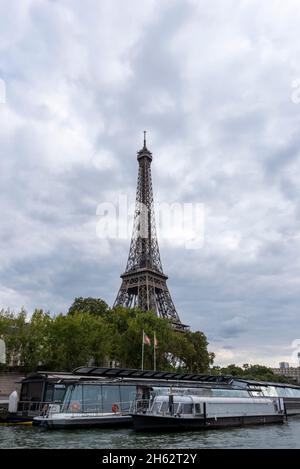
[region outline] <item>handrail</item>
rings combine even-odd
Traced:
[[[129,414],[131,410],[132,401],[118,401],[114,402],[111,406],[105,405],[103,409],[102,401],[91,401],[87,402],[86,400],[75,400],[62,405],[60,409],[60,413],[85,414],[113,413],[119,415],[124,413]]]
[[[62,401],[56,401],[52,402],[46,401],[19,401],[18,404],[17,412],[36,412],[38,416],[40,414],[46,413],[48,407],[52,404],[56,404],[60,405]]]

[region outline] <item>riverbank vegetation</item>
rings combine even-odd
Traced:
[[[274,373],[271,368],[264,366],[256,364],[253,365],[249,364],[245,364],[241,367],[234,364],[232,364],[226,367],[213,367],[211,371],[213,375],[224,375],[242,378],[249,380],[265,381],[274,382],[280,382],[285,383],[290,381],[287,377],[281,376]]]
[[[77,298],[72,305],[67,313],[54,315],[37,309],[30,317],[24,309],[17,313],[4,310],[0,311],[0,332],[6,343],[7,363],[20,365],[27,371],[38,369],[46,369],[50,371],[69,371],[77,367],[86,365],[105,366],[113,365],[130,368],[141,368],[142,335],[144,330],[152,344],[144,346],[144,369],[154,369],[154,332],[157,340],[156,355],[156,369],[184,372],[188,371],[203,373],[207,372],[214,359],[214,354],[208,352],[207,348],[208,342],[202,331],[179,333],[174,331],[167,320],[159,318],[151,312],[143,312],[138,309],[132,309],[120,307],[110,308],[102,299],[86,298]]]
[[[142,312],[138,308],[132,309],[120,307],[110,308],[103,299],[87,298],[76,298],[66,314],[52,314],[37,308],[31,316],[23,309],[17,313],[9,310],[0,310],[0,335],[5,339],[7,360],[8,365],[21,366],[26,372],[38,369],[53,371],[70,371],[77,367],[86,365],[105,366],[116,366],[130,368],[141,368],[142,335],[144,330],[152,344],[144,346],[144,369],[154,369],[154,332],[157,340],[156,354],[156,369],[169,371],[204,373],[215,375],[224,375],[261,381],[290,382],[286,377],[276,375],[269,367],[246,364],[240,367],[233,364],[222,368],[213,365],[214,354],[207,351],[208,341],[202,331],[180,333],[173,330],[168,320],[159,318],[151,312]]]

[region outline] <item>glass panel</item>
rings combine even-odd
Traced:
[[[249,397],[249,394],[247,390],[239,390],[221,389],[214,389],[212,390],[213,394],[213,397]]]
[[[264,396],[262,392],[260,391],[249,391],[249,394],[253,397],[262,397]]]
[[[192,414],[193,410],[193,405],[191,404],[183,404],[182,407],[182,413],[185,414]]]
[[[46,390],[44,396],[44,401],[47,402],[52,402],[53,400],[53,392],[54,388],[53,384],[49,384],[49,382],[46,386]]]
[[[21,388],[21,392],[20,399],[22,401],[29,400],[27,399],[28,391],[28,385],[27,383],[23,383]]]
[[[32,383],[28,383],[27,394],[27,395],[24,400],[34,401],[37,402],[41,402],[42,400],[43,382],[30,382]]]
[[[198,402],[196,405],[195,403],[195,414],[201,414],[201,406]]]
[[[163,402],[161,408],[160,412],[163,413],[167,412],[169,409],[169,403],[167,402]]]
[[[175,403],[174,406],[174,414],[177,414],[178,412],[179,406],[180,404],[179,403]]]
[[[66,387],[65,385],[61,385],[57,386],[55,384],[54,388],[53,401],[56,402],[62,402],[64,398],[66,391]]]
[[[70,389],[69,401],[67,407],[67,411],[77,413],[82,411],[82,385],[76,385]]]
[[[120,400],[121,402],[120,395],[120,386],[118,385],[113,385],[109,386],[102,386],[103,411],[104,412],[112,412],[112,408],[113,404],[117,404],[120,408]]]
[[[93,413],[98,412],[102,412],[102,400],[101,385],[83,385],[83,412],[91,412]]]
[[[159,410],[161,403],[159,402],[155,402],[152,408],[152,411],[153,413],[157,413]]]
[[[136,396],[136,387],[134,386],[122,386],[121,384],[120,388],[122,407],[122,411],[129,411],[131,402],[135,400]]]
[[[277,389],[273,386],[266,386],[263,391],[265,396],[274,397],[278,397]]]

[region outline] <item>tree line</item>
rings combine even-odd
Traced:
[[[142,335],[144,331],[151,340],[151,346],[144,345],[144,369],[153,369],[154,342],[153,338],[155,333],[158,343],[156,350],[156,369],[161,370],[183,372],[206,373],[214,375],[226,375],[248,379],[278,382],[290,382],[287,378],[274,374],[271,368],[260,365],[252,365],[246,364],[240,367],[233,364],[226,367],[213,366],[215,354],[207,351],[208,342],[204,333],[200,331],[189,331],[182,333],[174,331],[169,321],[158,317],[151,312],[144,312],[136,308],[132,309],[121,307],[111,308],[100,298],[76,298],[66,314],[52,314],[37,308],[30,316],[23,308],[18,312],[0,309],[0,337],[4,338],[6,346],[7,364],[22,366],[25,371],[40,369],[51,371],[71,371],[78,366],[108,366],[112,365],[129,368],[141,368]],[[0,364],[0,369],[6,366]]]
[[[151,312],[143,312],[137,308],[131,309],[122,307],[110,308],[102,299],[86,298],[76,298],[66,314],[52,314],[37,308],[31,316],[23,309],[17,313],[7,310],[0,310],[0,335],[4,338],[6,345],[7,363],[17,364],[23,367],[25,371],[32,371],[36,369],[43,369],[51,371],[70,371],[77,367],[86,365],[109,366],[112,362],[117,366],[131,368],[141,368],[142,335],[144,330],[151,341],[151,345],[144,345],[144,369],[153,369],[153,337],[155,332],[158,344],[156,350],[156,369],[183,372],[204,373],[208,371],[213,362],[214,354],[207,351],[208,341],[202,331],[180,333],[173,330],[168,320],[159,318]]]
[[[277,375],[273,372],[271,368],[262,365],[256,364],[245,364],[242,366],[238,366],[234,364],[231,364],[226,367],[218,367],[214,366],[211,371],[213,375],[224,375],[242,378],[249,380],[276,382],[288,383],[292,381],[288,377]]]

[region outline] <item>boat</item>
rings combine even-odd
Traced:
[[[136,386],[133,384],[123,384],[119,382],[111,381],[80,381],[68,387],[65,397],[61,405],[49,405],[47,410],[44,415],[34,417],[33,424],[43,426],[51,429],[66,428],[86,428],[132,426],[132,419],[130,414],[132,402],[136,399]]]
[[[224,398],[204,397],[192,395],[178,395],[171,394],[167,395],[157,396],[149,402],[148,408],[136,402],[135,409],[132,415],[134,431],[181,431],[203,429],[212,429],[251,425],[256,425],[276,423],[283,423],[286,418],[286,410],[282,399],[262,398]]]
[[[0,423],[7,424],[30,423],[36,417],[34,424],[46,422],[43,417],[48,416],[47,422],[52,423],[49,418],[50,406],[55,405],[60,407],[51,407],[51,419],[55,413],[62,413],[66,407],[63,403],[67,390],[71,386],[89,382],[99,386],[99,392],[103,393],[101,386],[108,384],[109,386],[116,385],[114,402],[134,401],[138,399],[149,399],[162,394],[167,395],[171,386],[174,393],[207,397],[234,398],[282,398],[288,415],[300,414],[300,387],[292,384],[252,381],[229,376],[219,376],[191,373],[179,373],[167,371],[130,369],[124,368],[103,368],[95,367],[81,367],[69,372],[57,372],[39,371],[31,374],[21,381],[20,399],[17,408],[17,412],[9,413],[5,402],[0,403]],[[105,388],[103,401],[105,409],[97,408],[97,414],[108,413],[115,419],[111,422],[117,422],[115,414],[112,410],[113,401],[107,400]],[[128,390],[128,386],[131,386],[130,398],[120,391],[120,387]],[[70,418],[70,409],[66,409],[67,416],[64,426]],[[82,397],[83,404],[85,408],[85,392]],[[86,410],[81,414],[87,414]],[[123,409],[125,413],[129,409]],[[80,421],[84,421],[84,415]],[[98,425],[96,417],[94,421]],[[92,425],[92,421],[87,424]]]
[[[14,407],[9,407],[9,400],[0,402],[0,425],[32,425],[34,417],[45,413],[49,405],[55,403],[61,403],[65,394],[68,384],[78,380],[78,376],[72,377],[71,373],[58,373],[36,372],[23,379],[21,383],[20,399],[18,399],[16,391],[12,394],[16,393]]]

